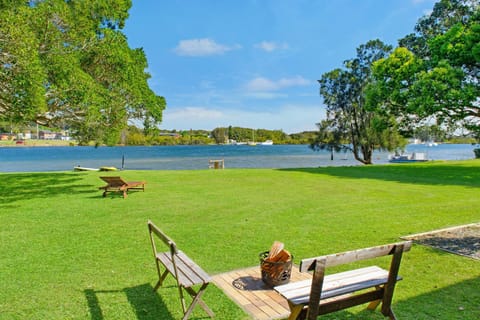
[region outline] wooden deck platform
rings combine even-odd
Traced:
[[[253,319],[263,320],[270,319],[280,319],[287,318],[290,313],[288,306],[287,301],[271,288],[267,287],[261,279],[260,266],[232,271],[227,273],[219,274],[212,277],[212,282],[244,310],[251,315]],[[297,266],[292,267],[291,281],[311,279],[310,273],[300,273]]]

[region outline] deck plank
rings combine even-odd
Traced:
[[[212,282],[226,294],[231,299],[248,314],[254,319],[261,320],[283,319],[288,317],[290,313],[286,299],[271,288],[265,285],[261,279],[260,265],[243,269],[230,271],[230,272],[219,274],[212,276]],[[292,269],[291,281],[307,280],[311,279],[311,274],[307,273],[300,273],[297,266],[293,266]]]

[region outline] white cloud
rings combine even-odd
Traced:
[[[277,84],[273,81],[263,77],[258,77],[249,81],[245,86],[248,91],[273,91],[278,89],[278,88]]]
[[[261,43],[255,44],[255,48],[257,48],[265,51],[270,52],[277,50],[283,50],[288,49],[288,44],[286,43],[279,43],[271,41],[262,41]]]
[[[265,129],[272,130],[282,130],[287,133],[295,133],[305,131],[312,131],[317,129],[314,124],[325,118],[325,110],[319,105],[282,105],[273,110],[266,111],[235,109],[229,109],[202,107],[170,107],[165,110],[161,127],[165,129],[173,129],[182,130],[195,129],[212,130],[217,127],[240,126],[238,127]]]
[[[221,111],[206,108],[202,107],[184,107],[179,109],[175,109],[169,113],[168,109],[163,113],[164,121],[171,120],[175,121],[180,120],[194,120],[192,119],[201,120],[212,120],[221,118],[223,115]]]
[[[249,81],[245,86],[246,90],[252,92],[264,92],[275,91],[290,87],[301,86],[305,86],[310,84],[310,81],[300,76],[297,76],[289,78],[283,78],[275,81],[267,78],[261,77],[257,77]]]
[[[238,45],[228,46],[217,43],[214,40],[206,38],[201,39],[197,39],[181,40],[177,46],[174,50],[178,55],[185,56],[203,56],[220,55],[226,53],[224,52],[242,48]]]

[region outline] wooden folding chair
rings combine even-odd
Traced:
[[[199,266],[181,251],[177,249],[175,242],[171,239],[149,220],[148,225],[149,233],[156,264],[159,279],[153,290],[156,291],[162,284],[167,275],[170,274],[175,278],[179,292],[182,308],[184,313],[183,320],[188,319],[195,306],[199,304],[212,319],[214,317],[214,313],[204,302],[201,298],[211,280],[210,276]],[[156,240],[160,240],[165,245],[170,248],[168,252],[157,252]],[[191,296],[192,300],[188,308],[184,296],[184,290]],[[198,291],[193,287],[199,287]]]

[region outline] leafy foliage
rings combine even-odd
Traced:
[[[160,122],[166,103],[164,98],[156,95],[148,86],[149,73],[144,72],[148,66],[143,49],[129,49],[126,37],[121,31],[124,26],[131,4],[131,0],[87,0],[83,1],[46,0],[18,2],[6,1],[0,2],[0,80],[2,89],[0,93],[0,117],[11,122],[24,123],[32,121],[53,127],[69,127],[82,144],[94,140],[109,144],[116,143],[121,133],[126,127],[128,119],[137,119],[152,127]]]
[[[400,47],[395,49],[391,55],[374,63],[373,70],[375,81],[367,90],[371,108],[383,110],[401,121],[404,128],[415,126],[432,117],[439,123],[452,127],[460,123],[474,132],[480,133],[480,8],[478,2],[465,0],[442,0],[434,6],[432,14],[420,19],[415,28],[416,33],[409,35],[400,41]]]
[[[356,160],[366,164],[371,164],[374,148],[380,148],[391,150],[397,148],[402,144],[402,140],[397,133],[395,121],[385,113],[378,113],[367,108],[368,104],[366,99],[365,88],[371,81],[371,65],[376,61],[387,56],[391,50],[390,46],[384,44],[379,40],[373,40],[357,48],[357,57],[344,62],[345,69],[336,69],[324,74],[320,81],[320,91],[327,109],[327,119],[318,124],[319,132],[311,144],[312,149],[345,150],[351,150]]]

